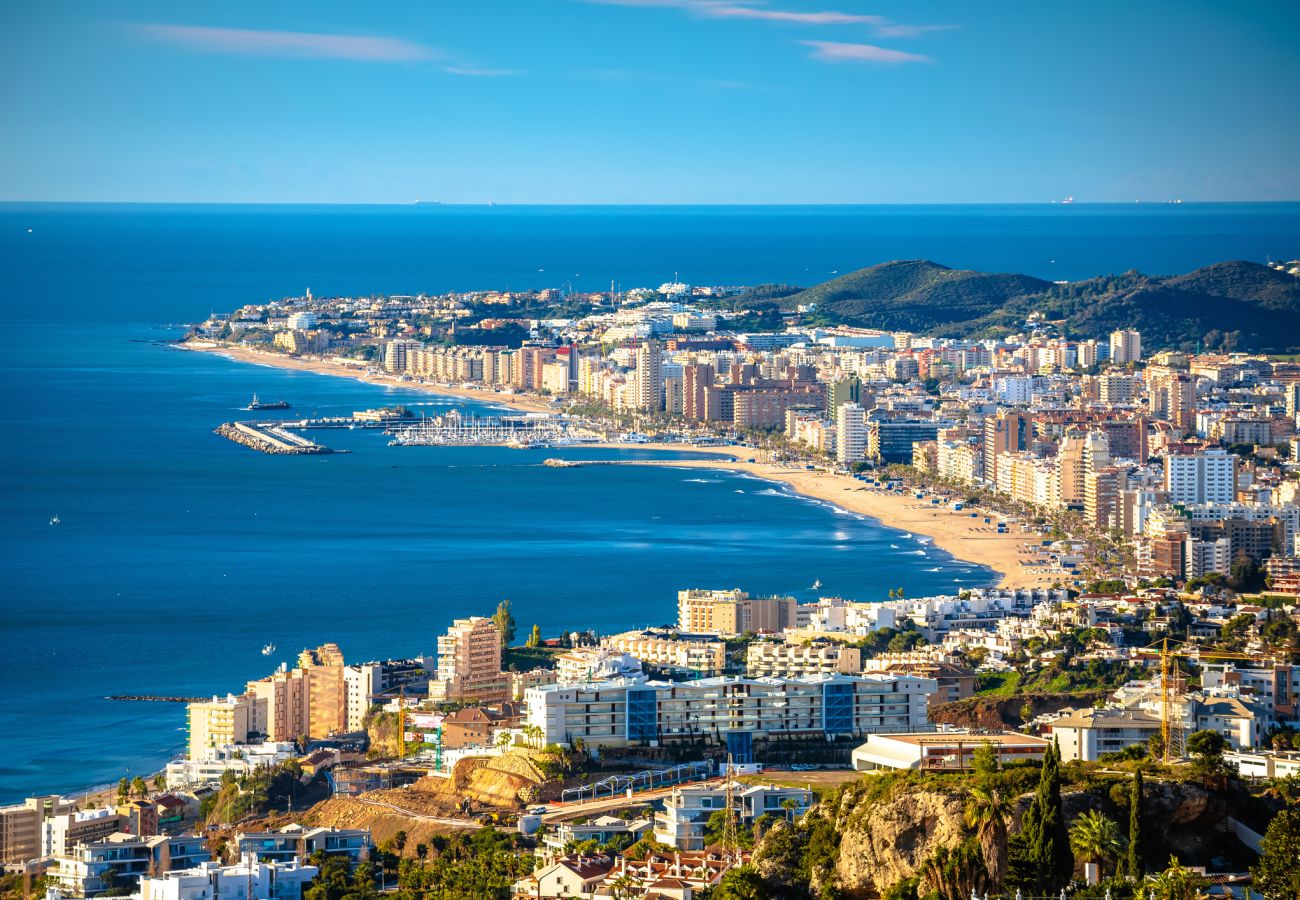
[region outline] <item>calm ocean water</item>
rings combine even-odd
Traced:
[[[311,289],[318,295],[557,285],[655,285],[674,276],[697,283],[816,282],[831,272],[898,257],[925,257],[949,264],[1069,279],[1134,267],[1168,273],[1227,258],[1300,256],[1300,204],[1157,207],[677,208],[399,208],[30,206],[0,203],[0,283],[5,329],[0,406],[8,428],[0,452],[0,671],[7,701],[0,708],[0,803],[36,792],[76,789],[155,769],[183,743],[183,707],[104,701],[112,693],[203,694],[237,688],[304,646],[335,639],[350,660],[432,653],[436,636],[453,616],[490,612],[500,598],[511,598],[522,627],[615,629],[670,622],[681,586],[732,586],[813,596],[809,588],[875,600],[900,583],[913,595],[987,583],[990,575],[896,532],[737,475],[629,467],[544,469],[545,450],[389,448],[377,433],[328,433],[327,442],[353,453],[319,458],[275,458],[249,452],[210,433],[255,392],[327,414],[401,401],[433,412],[459,401],[232,362],[148,343],[209,312]],[[259,654],[267,641],[281,648],[273,661]]]

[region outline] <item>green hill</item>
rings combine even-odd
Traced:
[[[1023,330],[1026,318],[1033,312],[1056,324],[1072,339],[1103,338],[1116,328],[1138,328],[1148,348],[1194,348],[1199,340],[1207,348],[1282,352],[1300,348],[1300,279],[1256,263],[1241,260],[1218,263],[1177,276],[1150,276],[1135,272],[1103,276],[1061,286],[1028,276],[956,270],[928,261],[892,261],[860,270],[783,298],[782,305],[816,304],[812,322],[894,330],[907,330],[949,337],[1002,335]]]

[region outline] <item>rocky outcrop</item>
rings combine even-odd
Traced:
[[[953,848],[972,834],[963,819],[970,792],[962,781],[950,778],[918,783],[901,778],[873,783],[873,778],[892,779],[888,776],[869,776],[813,808],[802,828],[818,818],[825,819],[840,837],[834,860],[808,860],[816,882],[830,876],[847,899],[877,897],[895,883],[916,874],[920,866],[941,847]],[[1227,813],[1221,797],[1195,783],[1147,780],[1142,811],[1150,824],[1153,853],[1176,852],[1186,863],[1215,856],[1215,844],[1227,838],[1217,827]],[[1127,828],[1127,779],[1117,778],[1063,791],[1062,804],[1068,822],[1089,809],[1098,809]],[[755,854],[755,866],[771,886],[782,886],[797,865],[790,858],[793,844],[788,826],[778,825],[760,843]],[[1032,795],[1027,792],[1018,798],[1010,829],[1014,833]]]
[[[1001,730],[1007,728],[1015,729],[1025,724],[1020,712],[1027,703],[1032,709],[1033,716],[1054,713],[1067,706],[1087,707],[1110,692],[1105,689],[1064,694],[1038,693],[1007,696],[979,695],[936,705],[931,708],[930,717],[933,722],[974,729]]]

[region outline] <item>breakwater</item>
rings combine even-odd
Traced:
[[[108,695],[106,699],[116,701],[155,702],[180,703],[201,702],[208,698],[189,696],[155,695]]]
[[[289,431],[281,425],[275,424],[230,422],[221,424],[214,432],[243,446],[265,453],[277,455],[305,455],[334,453],[332,449]]]

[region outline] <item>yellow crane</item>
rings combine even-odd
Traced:
[[[1148,651],[1159,647],[1162,761],[1167,763],[1183,756],[1183,718],[1178,703],[1180,688],[1179,678],[1171,676],[1174,658],[1184,658],[1197,661],[1222,659],[1229,660],[1246,660],[1260,662],[1268,658],[1257,655],[1197,648],[1193,651],[1170,649],[1170,638],[1166,636],[1159,643],[1149,645],[1141,650]],[[1174,641],[1187,648],[1186,642]]]

